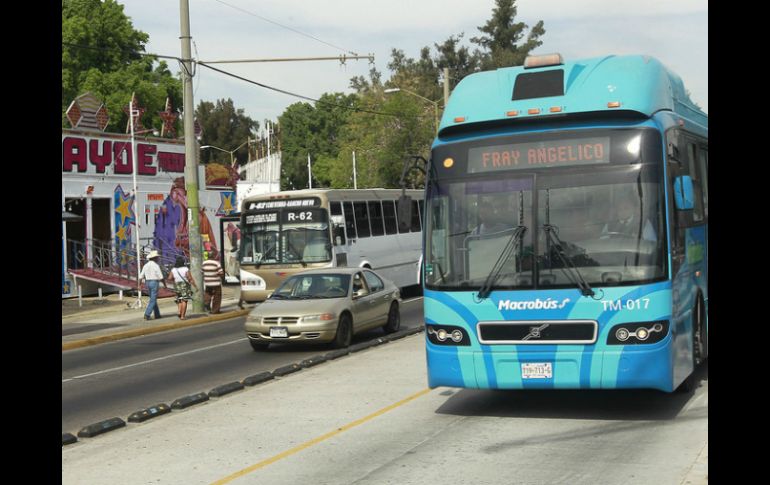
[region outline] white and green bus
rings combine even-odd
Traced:
[[[423,190],[410,190],[406,193],[414,198],[410,221],[399,221],[395,204],[403,191],[399,189],[310,189],[266,194],[245,198],[241,207],[241,244],[239,253],[241,294],[243,301],[250,303],[264,301],[286,277],[306,269],[329,267],[357,267],[373,269],[402,288],[419,284],[421,258],[423,198]]]

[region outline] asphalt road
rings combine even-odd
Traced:
[[[418,334],[316,366],[191,408],[62,447],[62,483],[179,484],[252,484],[291,485],[301,483],[336,485],[532,484],[607,485],[706,485],[708,481],[708,364],[696,371],[697,388],[691,393],[667,393],[645,390],[501,391],[444,388],[426,389],[424,335]]]
[[[275,369],[332,350],[329,346],[316,345],[288,346],[272,345],[268,352],[253,352],[243,330],[245,316],[224,321],[88,347],[62,353],[62,432],[69,432],[75,435],[83,426],[118,416],[125,421],[131,413],[160,403],[170,404],[177,398],[201,392],[207,392],[217,386],[240,380],[248,376]],[[405,302],[402,306],[402,329],[422,326],[422,298]],[[353,344],[383,336],[380,329],[354,336]]]

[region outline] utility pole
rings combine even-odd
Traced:
[[[444,101],[444,108],[446,109],[449,97],[449,68],[445,67],[443,70],[444,77],[443,81]]]
[[[180,0],[180,35],[182,55],[182,74],[184,93],[184,101],[183,105],[184,115],[185,161],[185,184],[188,206],[186,215],[188,222],[188,234],[190,257],[190,269],[197,291],[193,292],[193,302],[192,311],[198,313],[204,311],[203,302],[202,247],[199,227],[198,164],[198,151],[194,123],[194,107],[192,77],[192,61],[189,10],[189,0]]]

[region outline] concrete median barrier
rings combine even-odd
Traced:
[[[161,403],[135,412],[131,414],[128,418],[128,422],[135,423],[140,423],[145,421],[171,412],[171,407],[165,403]]]

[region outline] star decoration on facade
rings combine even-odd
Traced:
[[[71,103],[66,112],[67,118],[71,124],[72,128],[92,130],[104,131],[109,121],[109,116],[106,108],[102,102],[89,92],[79,96]]]
[[[133,205],[133,197],[126,194],[121,190],[116,190],[115,194],[116,198],[116,204],[115,208],[116,222],[115,220],[117,226],[124,226],[128,223],[132,223],[134,220],[134,216],[132,207]]]
[[[236,212],[236,192],[220,192],[221,203],[216,213],[216,216],[228,216],[235,212]]]
[[[133,128],[134,132],[145,130],[141,122],[141,118],[144,113],[146,109],[142,107],[139,107],[137,97],[133,92],[131,102],[131,111],[133,111],[134,118],[133,123],[134,124]],[[131,129],[131,119],[127,121],[126,133],[130,133]],[[129,108],[128,106],[124,106],[123,110],[130,118]]]
[[[173,110],[172,111],[172,107],[170,98],[167,98],[166,103],[165,110],[158,113],[160,117],[163,121],[163,126],[161,130],[161,137],[168,135],[173,138],[176,137],[175,123],[180,114]]]

